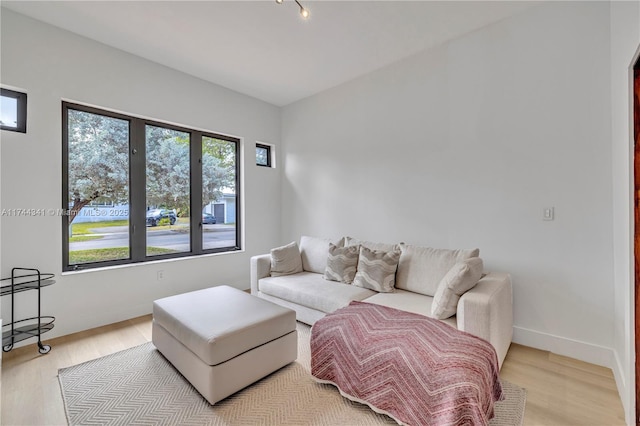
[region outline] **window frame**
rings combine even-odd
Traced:
[[[0,97],[14,98],[17,102],[16,109],[16,117],[17,123],[16,127],[0,125],[0,130],[4,130],[22,133],[27,133],[27,95],[26,93],[4,88],[0,88]]]
[[[241,139],[208,131],[200,130],[107,110],[66,101],[62,101],[62,108],[62,208],[65,213],[69,212],[69,191],[68,172],[69,168],[68,119],[68,110],[74,110],[129,121],[129,259],[109,260],[69,265],[69,214],[62,215],[62,232],[63,248],[62,265],[63,271],[77,271],[111,266],[142,263],[175,258],[186,258],[216,253],[241,251],[241,245],[241,165],[240,161]],[[147,256],[147,247],[146,206],[146,125],[189,133],[190,137],[190,251]],[[235,224],[235,245],[226,247],[203,249],[203,240],[202,214],[193,214],[202,211],[202,137],[207,137],[230,142],[235,144],[235,195],[236,199]]]
[[[267,156],[266,154],[267,160],[267,164],[262,164],[258,163],[256,158],[256,165],[262,167],[266,167],[271,168],[272,166],[272,162],[271,158],[272,154],[270,145],[268,145],[260,143],[256,143],[256,149],[258,148],[265,149],[267,152]]]

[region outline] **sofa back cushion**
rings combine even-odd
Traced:
[[[326,268],[329,249],[329,244],[332,243],[339,247],[343,247],[343,240],[341,239],[336,241],[326,238],[321,238],[306,236],[302,236],[300,242],[300,250],[302,261],[302,267],[304,271],[324,274]]]
[[[271,258],[271,276],[279,276],[288,275],[300,272],[302,272],[302,264],[300,252],[296,242],[292,242],[284,246],[272,249],[270,250]]]
[[[345,246],[363,246],[371,250],[376,251],[380,251],[389,252],[396,251],[400,249],[400,244],[379,243],[368,241],[356,239],[348,236],[344,238]]]
[[[401,244],[402,253],[399,262],[396,280],[396,288],[402,289],[429,296],[435,296],[439,284],[442,279],[456,263],[463,261],[472,257],[478,257],[479,253],[479,249],[464,249],[458,250],[440,249]]]

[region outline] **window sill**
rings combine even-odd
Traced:
[[[213,257],[236,254],[246,252],[242,249],[240,250],[214,253],[210,253],[194,256],[189,256],[167,259],[154,260],[136,263],[131,263],[120,265],[116,265],[94,268],[75,270],[77,271],[65,271],[60,274],[62,276],[69,276],[97,272],[102,272],[111,270],[141,267],[178,262],[182,262],[209,257]]]

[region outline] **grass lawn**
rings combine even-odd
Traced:
[[[129,257],[129,248],[125,247],[119,247],[115,248],[108,248],[85,250],[69,251],[69,265],[84,263],[112,260],[125,259]],[[177,252],[176,250],[154,247],[147,247],[147,255],[157,255]]]
[[[94,233],[90,231],[93,228],[109,227],[118,226],[128,226],[129,222],[128,220],[118,220],[116,221],[90,222],[76,223],[78,224],[72,223],[72,235],[76,236],[79,235],[89,235]]]
[[[89,241],[98,239],[102,239],[103,237],[99,235],[81,235],[77,236],[74,236],[69,238],[69,243],[80,242]]]

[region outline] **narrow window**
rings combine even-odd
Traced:
[[[129,152],[130,122],[125,119],[92,112],[85,110],[67,109],[66,120],[67,148],[66,165],[67,177],[66,206],[69,212],[63,216],[67,219],[68,257],[68,265],[75,268],[82,264],[107,261],[130,259],[129,228]],[[100,204],[112,207],[101,208]]]
[[[202,136],[202,198],[203,204],[202,225],[203,229],[202,236],[202,243],[203,249],[218,249],[226,247],[233,247],[237,245],[237,181],[236,174],[238,153],[237,144],[232,141],[206,136]]]
[[[257,142],[256,147],[256,165],[266,167],[271,167],[271,146],[263,144],[258,144]]]
[[[190,222],[191,210],[190,187],[190,133],[151,125],[146,125],[146,241],[146,256],[153,256],[170,253],[191,252],[190,242],[191,238]]]
[[[27,94],[3,88],[0,91],[0,129],[24,133],[26,133],[27,107]]]

